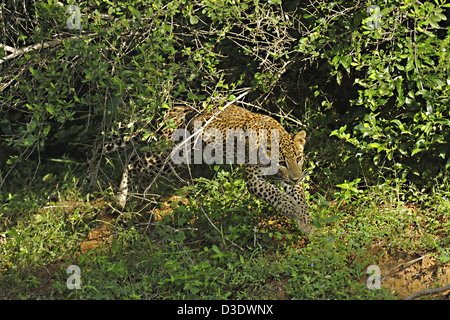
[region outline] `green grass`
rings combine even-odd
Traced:
[[[308,239],[290,223],[286,223],[266,204],[251,197],[238,173],[218,170],[214,181],[200,179],[195,186],[181,190],[176,201],[171,204],[173,211],[158,222],[150,213],[154,205],[140,206],[130,203],[120,215],[108,204],[112,198],[108,190],[96,195],[82,195],[75,184],[58,193],[60,197],[46,203],[37,195],[11,198],[1,206],[0,218],[3,243],[0,247],[0,298],[39,299],[399,299],[397,295],[387,288],[369,291],[365,283],[367,266],[377,263],[381,255],[394,252],[405,252],[412,256],[427,253],[438,259],[437,269],[449,263],[450,200],[448,190],[440,190],[416,203],[409,201],[394,187],[387,185],[351,194],[343,194],[349,189],[338,191],[334,197],[337,201],[327,201],[319,197],[310,197],[310,208],[318,230]],[[92,232],[101,228],[107,229],[109,242],[82,253],[82,246]],[[69,274],[65,271],[70,264],[80,266],[81,290],[69,290],[66,284]]]

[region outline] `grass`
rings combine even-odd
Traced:
[[[439,190],[417,202],[412,202],[395,186],[385,185],[349,195],[348,189],[338,191],[331,202],[317,196],[310,196],[310,207],[317,229],[312,238],[305,237],[293,224],[277,214],[271,207],[249,195],[239,173],[219,170],[213,180],[199,179],[194,186],[185,188],[173,195],[163,204],[138,205],[132,201],[121,214],[111,205],[112,195],[109,189],[95,195],[81,193],[75,180],[71,179],[64,190],[55,190],[39,195],[27,191],[27,195],[4,195],[0,215],[0,256],[0,298],[5,299],[398,299],[402,297],[391,287],[384,286],[379,290],[369,290],[366,285],[368,266],[379,263],[383,258],[395,259],[400,255],[406,259],[428,254],[434,259],[432,278],[427,280],[426,286],[438,286],[450,272],[449,261],[450,202],[448,190]],[[66,271],[71,264],[80,267],[81,290],[67,289],[67,279],[71,276]],[[392,277],[400,276],[393,271]]]

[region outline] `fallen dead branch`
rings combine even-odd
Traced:
[[[415,299],[421,296],[433,294],[436,294],[444,292],[448,290],[450,290],[450,284],[447,285],[443,287],[432,289],[428,289],[417,292],[410,295],[403,300],[410,300]]]

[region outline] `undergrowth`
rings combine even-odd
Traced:
[[[2,206],[0,278],[0,298],[49,299],[394,299],[399,297],[387,289],[369,290],[365,282],[368,266],[374,264],[382,253],[373,247],[382,248],[381,252],[402,251],[413,254],[432,253],[442,265],[450,261],[448,232],[450,228],[448,190],[437,190],[419,202],[410,202],[412,196],[389,184],[348,194],[349,187],[338,190],[331,201],[309,195],[310,208],[316,229],[315,234],[308,238],[298,231],[293,223],[278,215],[271,207],[249,195],[238,170],[229,172],[216,167],[216,175],[212,180],[200,179],[194,185],[182,189],[168,201],[169,209],[151,203],[131,204],[121,212],[110,203],[111,196],[106,190],[93,201],[92,195],[80,196],[75,187],[59,193],[60,199],[42,204],[37,195],[11,199]],[[80,290],[68,290],[68,265],[77,265],[80,269]],[[104,232],[103,236],[91,237],[100,227]],[[84,249],[88,242],[97,241],[97,245]]]

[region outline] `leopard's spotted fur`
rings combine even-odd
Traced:
[[[230,105],[222,110],[218,107],[207,108],[199,113],[187,107],[176,107],[166,114],[166,122],[174,121],[177,128],[185,128],[192,134],[201,123],[203,133],[214,132],[220,133],[222,137],[226,137],[227,131],[241,129],[247,133],[252,128],[256,133],[256,140],[248,137],[238,137],[238,139],[246,139],[246,156],[244,166],[248,190],[257,197],[269,203],[277,210],[289,218],[296,220],[298,227],[307,234],[311,234],[313,230],[302,186],[303,173],[302,175],[303,152],[306,134],[303,130],[294,135],[290,135],[279,122],[268,116],[251,112],[241,107]],[[170,171],[173,166],[165,153],[157,154],[148,150],[141,155],[133,154],[130,158],[122,176],[117,201],[120,206],[125,205],[130,183],[137,176],[153,176]],[[248,146],[255,142],[258,147],[263,145],[260,136],[261,130],[267,130],[267,157],[273,156],[273,151],[278,149],[279,163],[277,176],[281,178],[284,191],[267,181],[262,170],[268,166],[259,163],[250,162],[248,156]],[[124,140],[120,138],[118,142],[106,144],[98,154],[110,152],[126,146],[132,139]],[[219,139],[207,135],[203,139],[210,146],[218,143],[223,144]],[[173,129],[166,129],[163,134],[166,139],[171,140]],[[272,145],[271,138],[276,129],[278,133],[278,143]],[[95,161],[91,161],[92,168]],[[136,140],[137,135],[131,138]]]

